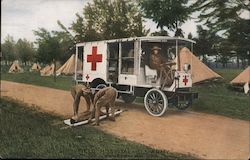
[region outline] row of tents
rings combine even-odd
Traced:
[[[189,64],[193,64],[191,66],[191,71],[193,83],[197,83],[202,82],[209,80],[216,80],[224,78],[218,74],[211,69],[197,58],[188,48],[185,47],[180,50],[180,66],[184,66],[185,63]],[[250,78],[250,66],[248,66],[248,67],[232,80],[230,82],[231,85],[235,87],[243,87],[244,92],[247,93],[249,92]]]
[[[187,48],[183,47],[180,51],[179,56],[179,60],[180,66],[184,66],[185,63],[191,64],[191,69],[190,71],[192,75],[192,79],[194,84],[207,81],[216,80],[222,79],[222,76],[221,76],[215,72],[206,65]],[[65,63],[64,65],[56,64],[56,74],[57,76],[62,74],[66,75],[70,75],[74,74],[75,66],[75,55],[73,54]],[[247,91],[247,85],[249,88],[250,80],[250,66],[247,67],[249,68],[247,68],[230,82],[233,85],[244,85],[246,88]],[[41,69],[40,65],[36,63],[34,63],[31,68],[30,71],[40,71],[41,76],[47,76],[54,75],[54,70],[55,66],[54,64],[48,65]],[[15,61],[12,65],[9,70],[9,73],[23,72],[23,70],[19,65],[17,61]],[[78,71],[82,70],[82,62],[78,59],[77,65],[77,69]]]
[[[74,74],[75,68],[75,55],[73,54],[65,63],[65,64],[61,66],[60,63],[57,62],[56,65],[56,74],[57,76],[62,74],[65,75],[70,75]],[[40,75],[43,76],[50,76],[54,74],[55,64],[47,65],[42,69],[40,65],[38,63],[34,63],[30,69],[30,72],[33,72],[40,71]],[[14,61],[9,70],[9,73],[19,73],[24,71],[20,66],[18,62],[19,61]],[[78,58],[77,66],[77,70],[81,70],[82,68],[82,63]]]

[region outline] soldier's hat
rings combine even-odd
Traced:
[[[154,51],[152,50],[161,50],[161,48],[157,46],[155,46],[150,50]]]

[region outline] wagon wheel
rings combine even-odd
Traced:
[[[134,102],[134,101],[136,98],[136,96],[131,94],[121,94],[121,96],[124,102],[126,103],[130,103]]]
[[[168,101],[166,96],[161,90],[154,88],[150,90],[146,93],[146,94],[144,98],[144,104],[146,109],[150,115],[155,116],[160,116],[164,114],[166,110],[168,105]]]

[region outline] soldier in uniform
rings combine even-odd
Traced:
[[[92,111],[92,116],[89,120],[89,122],[94,115],[95,117],[95,123],[92,124],[95,125],[99,125],[99,118],[101,113],[101,107],[106,107],[106,112],[107,118],[108,118],[113,121],[115,121],[114,112],[115,114],[115,102],[117,95],[117,90],[112,87],[107,87],[100,90],[95,94],[93,102],[94,103],[94,107]],[[109,117],[109,108],[111,108],[111,117]]]
[[[171,65],[176,64],[172,62],[169,63],[165,57],[161,56],[159,52],[162,49],[156,46],[155,46],[151,49],[150,62],[150,68],[157,70],[157,74],[160,79],[162,87],[164,87],[166,85],[168,86],[172,84],[173,80],[173,76],[171,72]]]
[[[82,116],[87,115],[90,113],[90,107],[91,107],[93,103],[92,102],[93,96],[92,92],[90,88],[84,85],[76,85],[71,87],[71,94],[74,100],[73,107],[74,114],[72,118],[71,119],[71,123],[74,123],[78,121],[79,119],[78,112],[80,100],[81,96],[82,97],[84,98],[87,104],[87,109]]]

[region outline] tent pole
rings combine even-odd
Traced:
[[[176,38],[176,51],[177,63],[176,68],[177,66],[176,70],[179,71],[180,71],[180,56],[179,58],[180,54],[179,56],[178,45],[178,41]]]
[[[77,80],[77,66],[78,52],[78,47],[76,47],[76,51],[75,60],[75,73],[74,77],[76,84],[77,82],[76,83]]]

